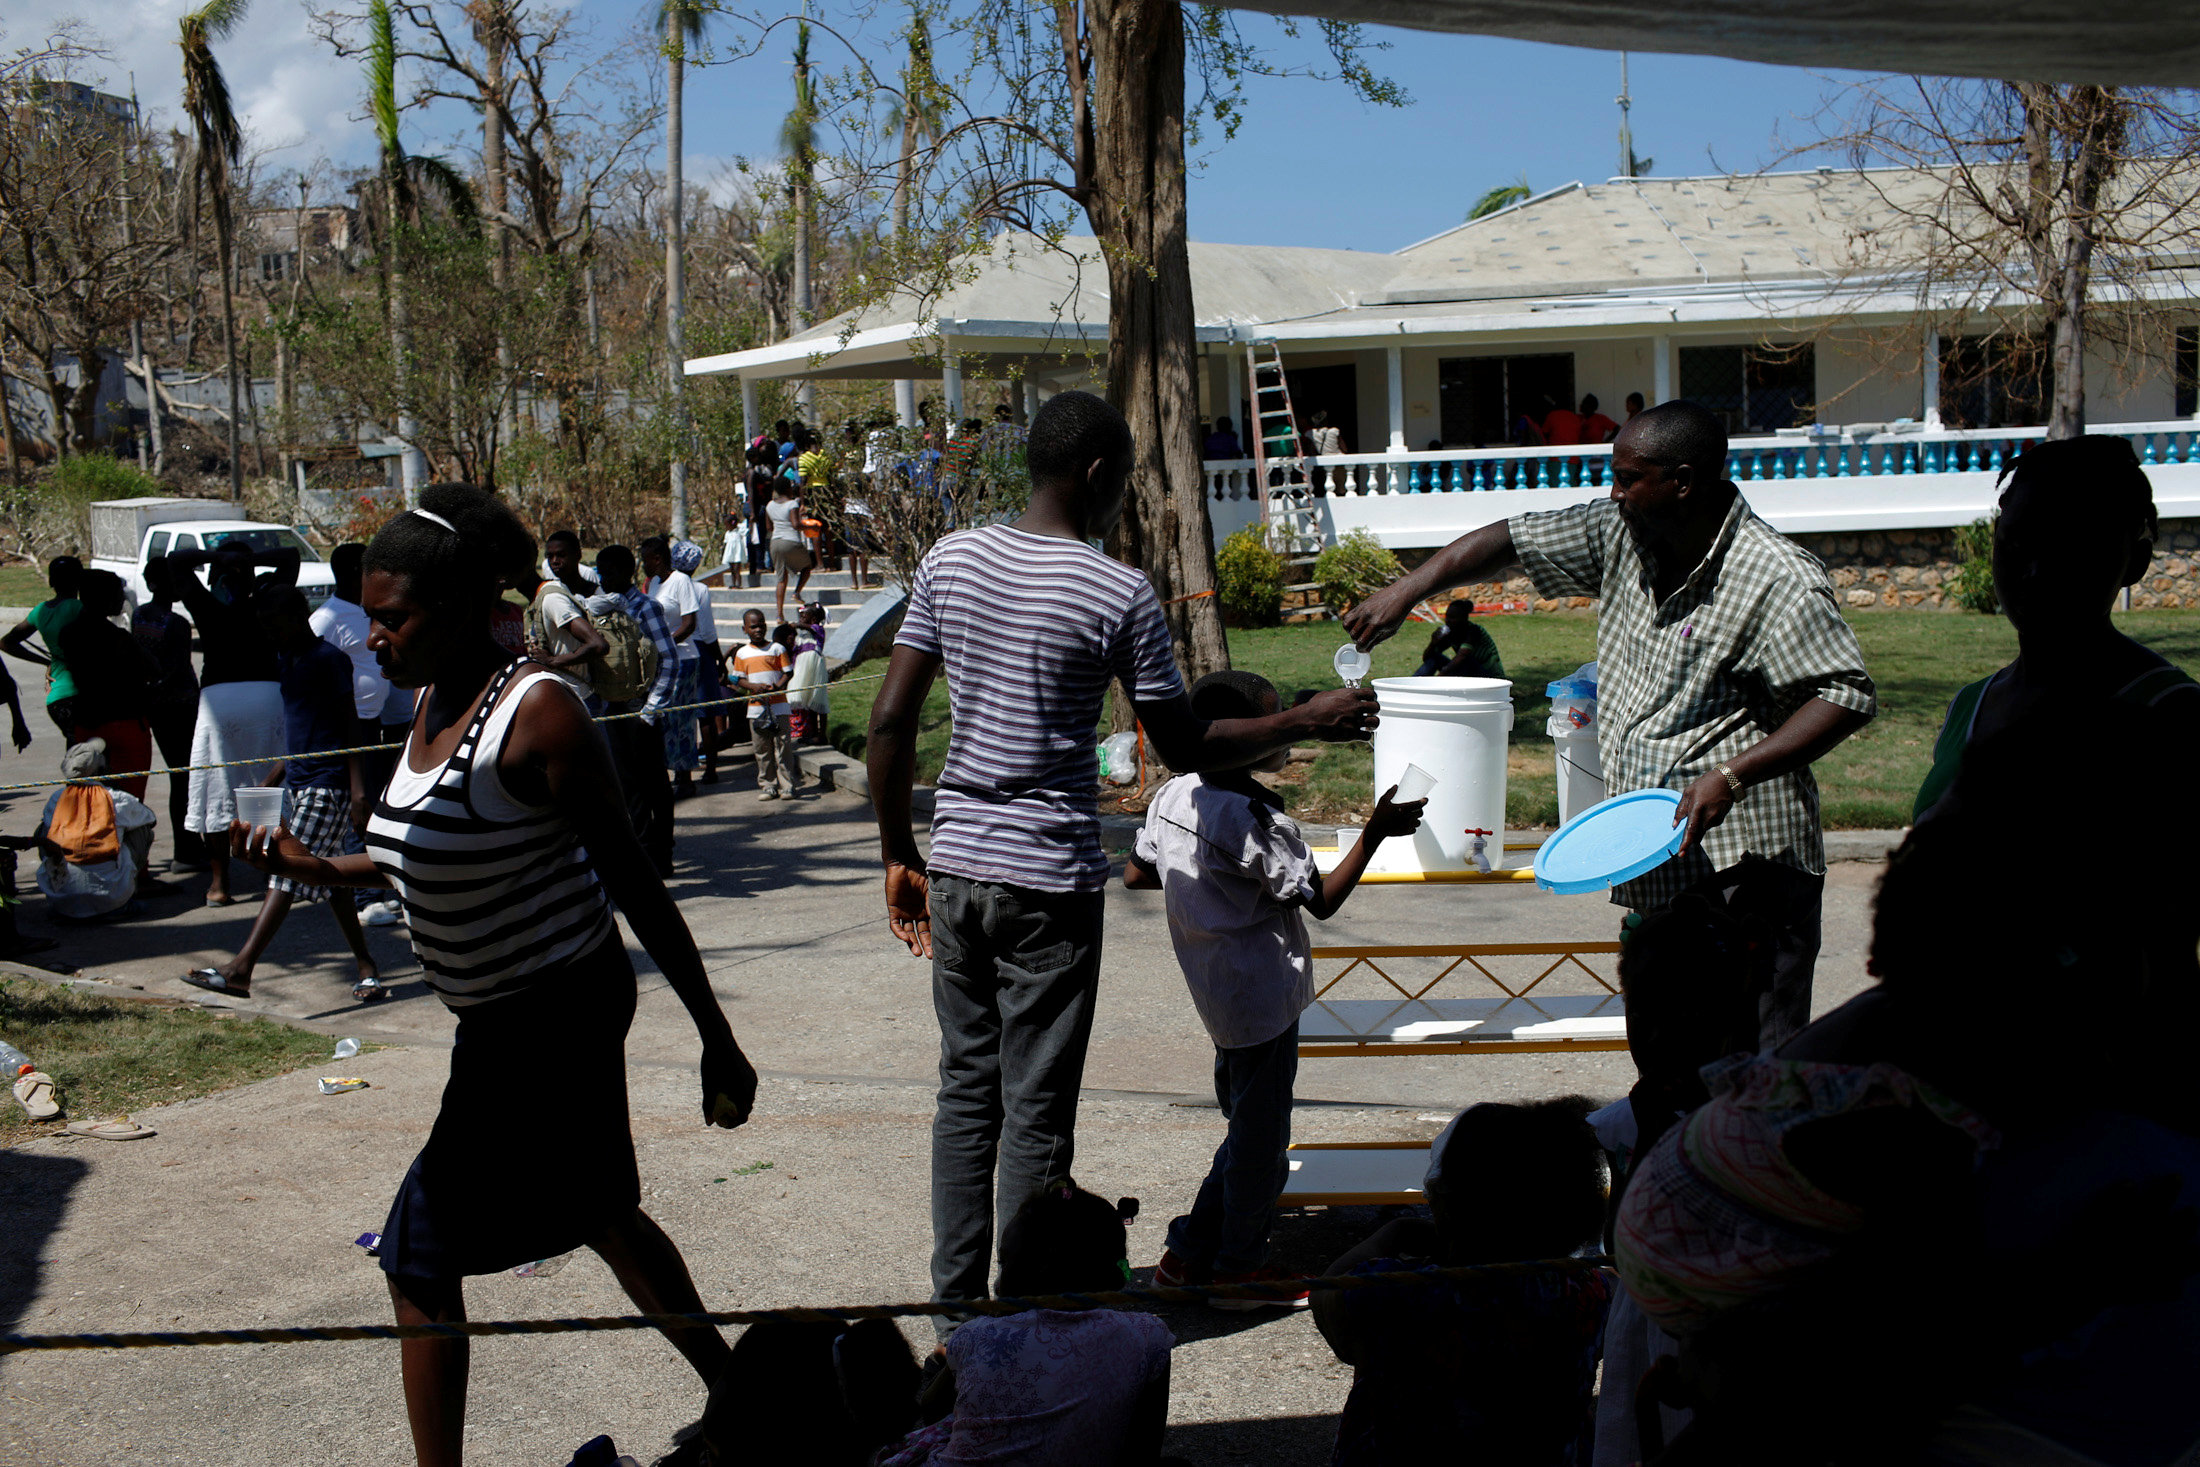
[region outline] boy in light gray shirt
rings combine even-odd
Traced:
[[[1324,880],[1295,822],[1282,813],[1280,797],[1252,776],[1284,768],[1288,747],[1234,768],[1173,779],[1157,793],[1125,867],[1125,887],[1165,893],[1171,936],[1196,1008],[1216,1048],[1214,1087],[1229,1129],[1190,1212],[1173,1220],[1155,1277],[1160,1284],[1264,1282],[1287,1276],[1266,1264],[1275,1201],[1285,1182],[1300,1015],[1314,997],[1309,943],[1301,908],[1325,919],[1337,910],[1384,839],[1416,832],[1426,801],[1394,806],[1386,792],[1354,847]],[[1276,713],[1280,700],[1272,683],[1246,671],[1224,671],[1200,679],[1191,692],[1192,712],[1206,720],[1256,718]],[[1300,1307],[1307,1295],[1270,1300],[1209,1301],[1216,1308]]]

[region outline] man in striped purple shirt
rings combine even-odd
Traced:
[[[932,958],[935,1007],[941,1029],[941,1081],[933,1133],[934,1291],[944,1301],[986,1296],[997,1214],[1004,1227],[1031,1193],[1070,1176],[1077,1100],[1093,1017],[1109,861],[1099,841],[1095,734],[1110,681],[1122,682],[1160,759],[1179,773],[1241,765],[1295,741],[1365,739],[1377,722],[1372,690],[1336,689],[1271,717],[1208,722],[1193,715],[1155,593],[1143,574],[1092,548],[1120,519],[1133,450],[1121,413],[1089,392],[1053,397],[1032,421],[1026,455],[1033,488],[1030,508],[1018,521],[958,533],[940,541],[921,565],[870,724],[867,765],[881,831],[889,927],[914,955]],[[942,667],[948,675],[953,730],[937,796],[929,862],[919,850],[910,815],[919,710]]]

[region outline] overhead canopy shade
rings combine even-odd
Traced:
[[[1829,69],[2008,79],[2136,85],[2200,86],[2200,7],[2183,0],[2142,4],[2132,0],[1966,0],[1668,0],[1654,5],[1635,0],[1292,0],[1276,4],[1228,0],[1236,8],[1615,50],[1713,55],[1748,61]]]

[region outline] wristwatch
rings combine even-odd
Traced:
[[[1729,787],[1731,795],[1737,800],[1745,790],[1743,784],[1728,764],[1721,763],[1714,766],[1716,771],[1723,776]]]

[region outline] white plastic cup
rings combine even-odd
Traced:
[[[1341,855],[1348,854],[1358,843],[1362,834],[1362,826],[1339,826],[1336,833],[1337,849]]]
[[[1426,799],[1437,784],[1436,778],[1416,764],[1408,763],[1397,782],[1393,804],[1407,804]]]
[[[238,818],[249,827],[256,828],[263,827],[271,831],[280,825],[283,813],[284,791],[281,787],[249,786],[239,788],[234,792]]]

